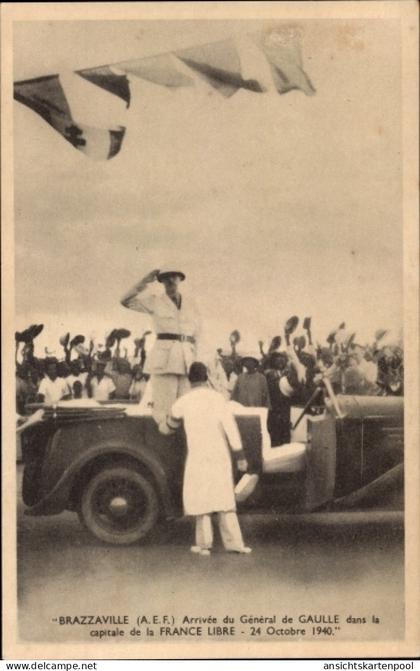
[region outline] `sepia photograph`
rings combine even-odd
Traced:
[[[417,5],[411,2],[255,3],[150,3],[48,3],[4,8],[6,95],[4,202],[3,364],[7,367],[7,438],[3,437],[8,516],[6,548],[10,568],[5,625],[10,655],[18,658],[67,657],[139,659],[154,658],[337,656],[364,650],[394,655],[418,647],[418,573],[413,566],[418,548],[418,250],[415,196],[407,201],[412,120],[406,79],[418,33]]]

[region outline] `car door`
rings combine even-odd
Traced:
[[[314,417],[308,419],[308,438],[306,456],[306,471],[304,505],[305,511],[311,511],[321,507],[333,499],[334,493],[336,473],[336,430],[334,417],[328,415],[324,417]]]

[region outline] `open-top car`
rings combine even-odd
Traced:
[[[130,544],[146,537],[159,521],[182,517],[182,484],[186,445],[183,428],[168,436],[161,434],[149,411],[137,405],[112,403],[103,405],[88,401],[62,402],[45,410],[43,421],[23,432],[23,498],[28,515],[55,515],[67,510],[77,512],[83,524],[100,540],[115,544]],[[231,403],[251,472],[259,475],[257,487],[246,500],[238,504],[238,509],[248,512],[294,513],[382,507],[403,510],[403,401],[402,397],[339,396],[326,400],[325,407],[316,415],[305,414],[295,425],[290,444],[272,448],[266,426],[266,409],[248,408]],[[301,409],[292,409],[292,419],[302,414]]]

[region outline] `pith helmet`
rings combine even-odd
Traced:
[[[172,265],[166,265],[168,266],[164,266],[159,270],[158,279],[159,282],[162,282],[166,275],[167,276],[175,274],[178,275],[181,279],[181,281],[184,281],[186,277],[184,273],[176,268],[176,266]]]

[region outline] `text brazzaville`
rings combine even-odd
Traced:
[[[56,619],[59,625],[99,625],[129,625],[129,615],[79,615],[77,616],[60,616]]]

